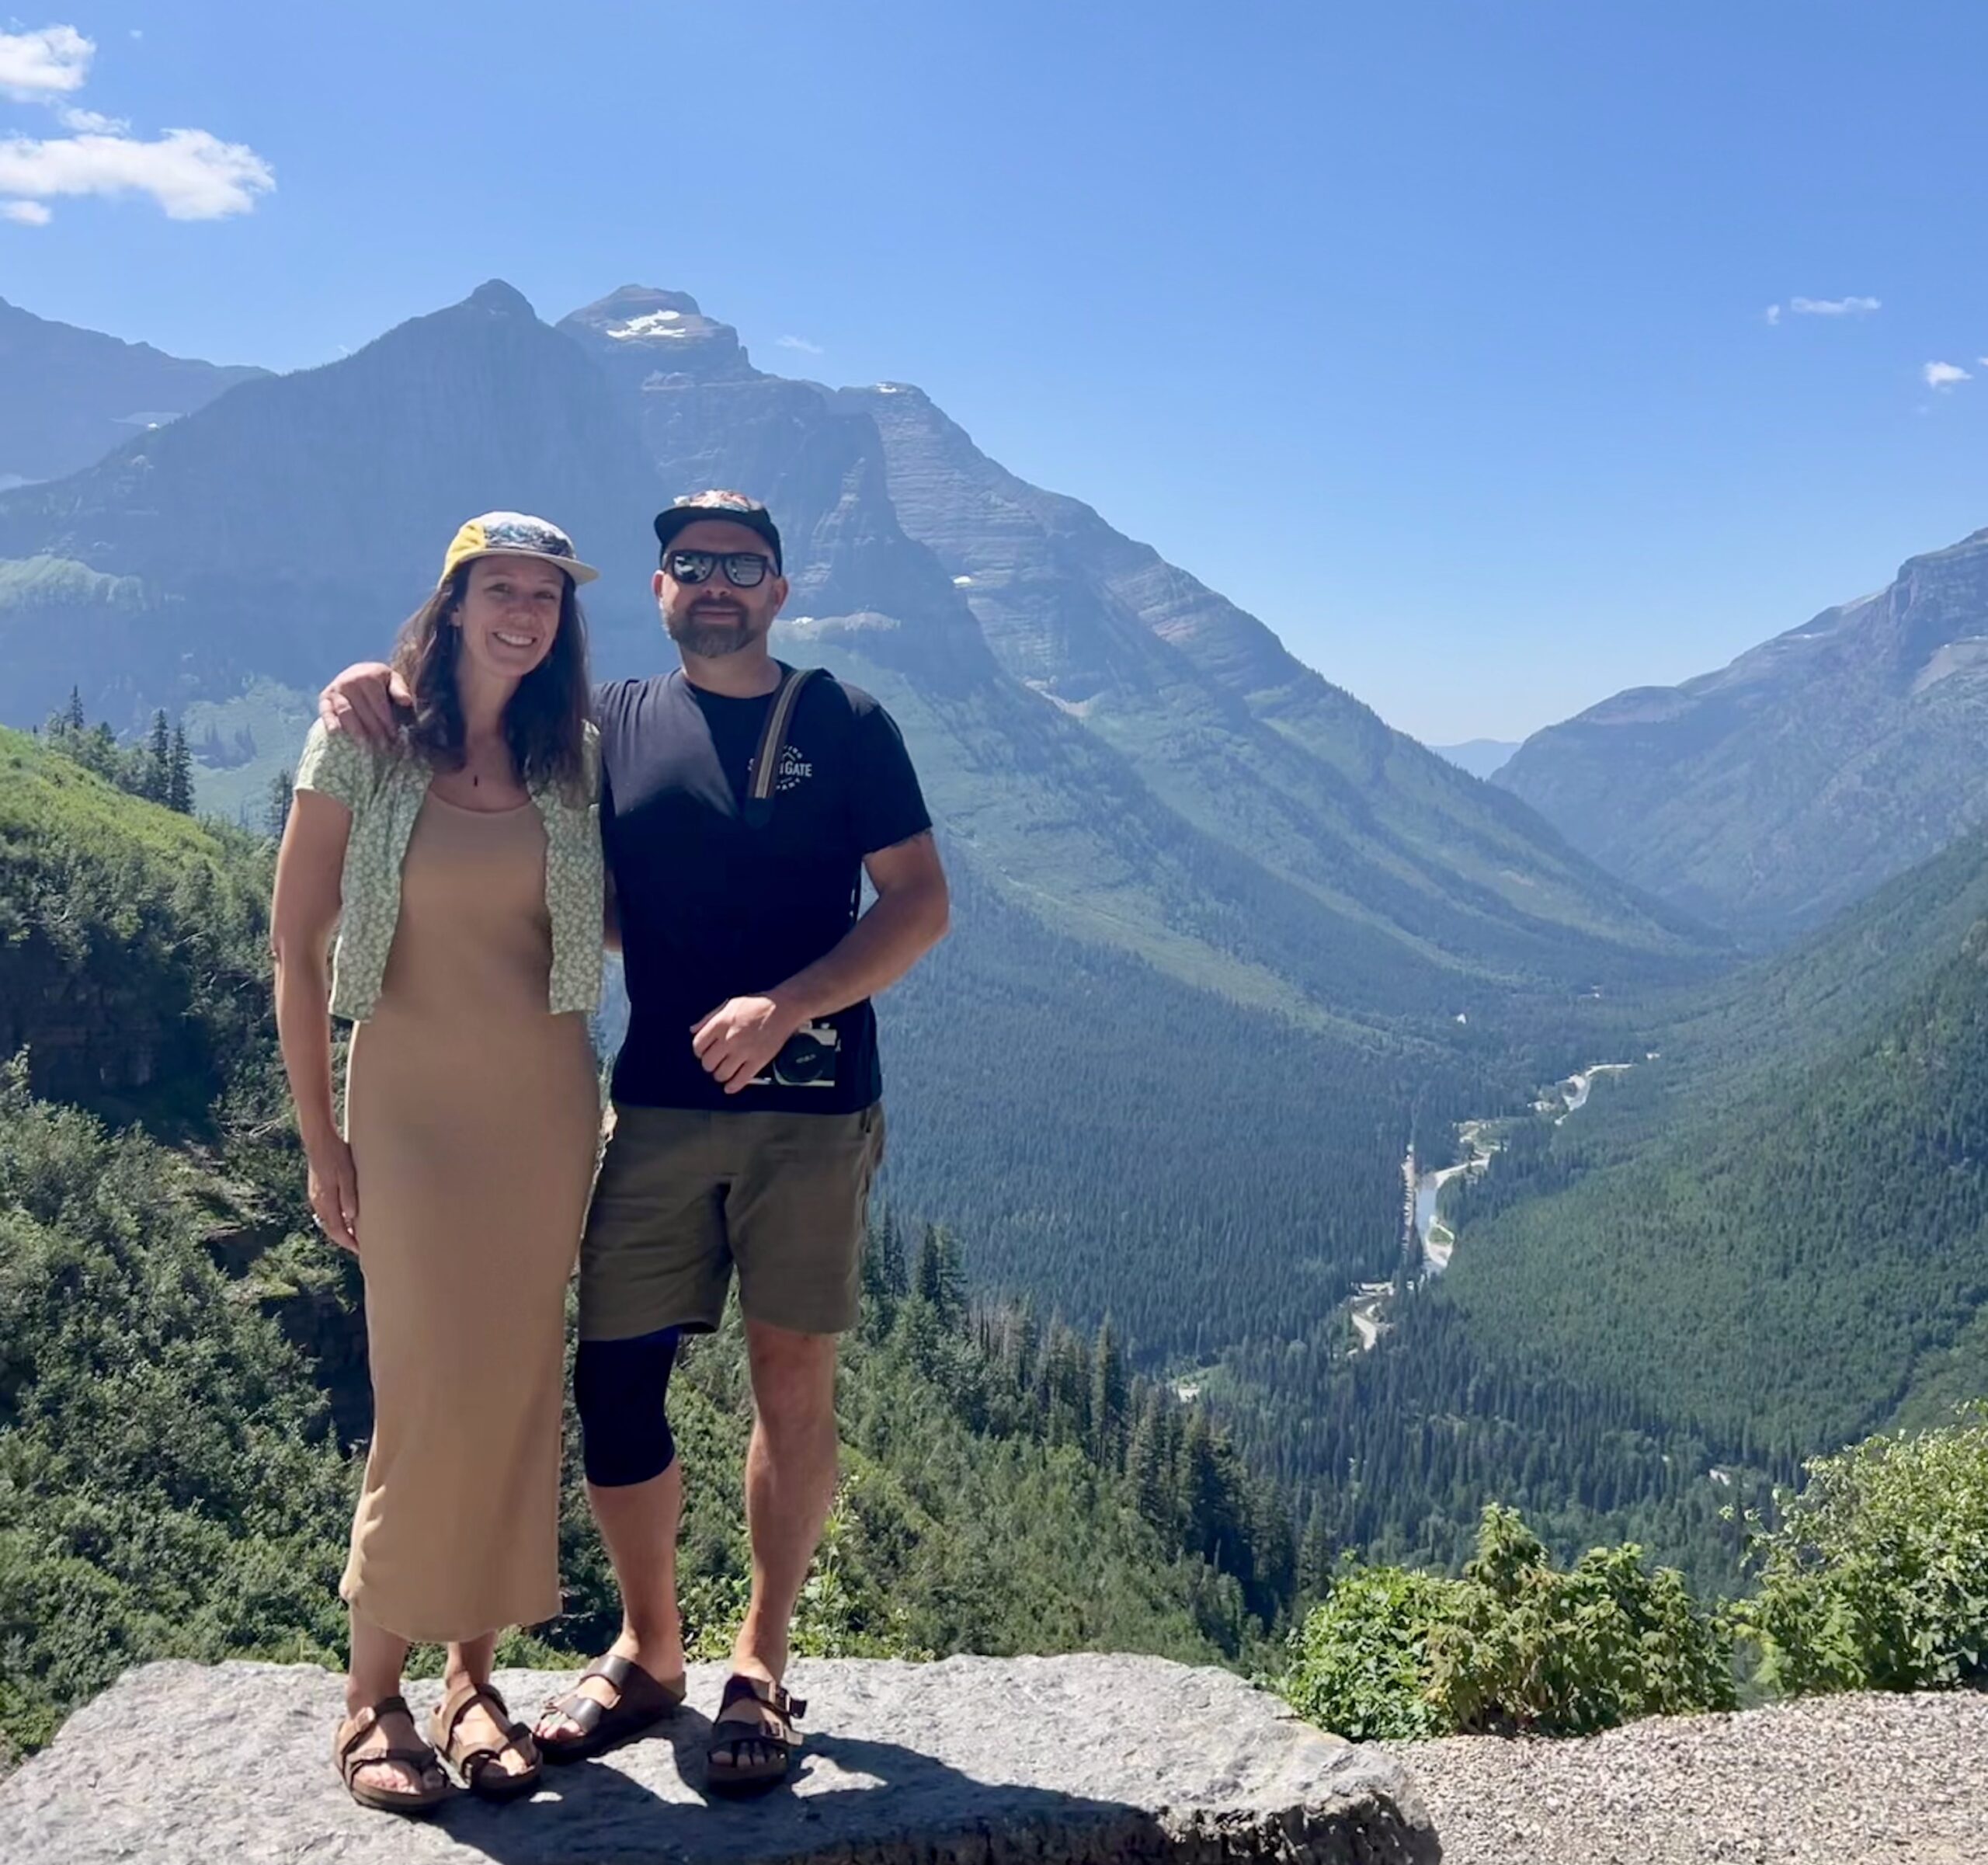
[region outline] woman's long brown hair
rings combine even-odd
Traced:
[[[584,624],[572,579],[562,574],[559,624],[551,649],[544,660],[522,680],[504,712],[503,732],[519,776],[528,786],[556,783],[577,792],[583,781],[585,728],[589,713],[590,688]],[[413,695],[413,714],[405,736],[410,747],[438,769],[459,770],[465,760],[464,728],[457,680],[461,635],[454,621],[465,597],[471,564],[463,564],[402,626],[391,662]]]

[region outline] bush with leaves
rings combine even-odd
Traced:
[[[1354,1567],[1331,1581],[1325,1599],[1291,1634],[1291,1648],[1296,1661],[1281,1686],[1293,1706],[1305,1719],[1352,1740],[1416,1739],[1449,1733],[1452,1727],[1430,1692],[1430,1644],[1441,1629],[1456,1623],[1461,1613],[1462,1582],[1392,1567]]]
[[[1677,1573],[1648,1571],[1635,1545],[1593,1550],[1562,1572],[1515,1512],[1493,1505],[1483,1512],[1475,1556],[1458,1581],[1391,1568],[1351,1568],[1333,1581],[1326,1599],[1292,1637],[1295,1664],[1281,1686],[1301,1715],[1349,1737],[1412,1738],[1457,1732],[1587,1733],[1645,1715],[1731,1707],[1734,1695],[1727,1644],[1716,1624],[1696,1607]]]
[[[1456,1621],[1437,1628],[1431,1642],[1431,1693],[1452,1728],[1464,1732],[1591,1733],[1639,1717],[1732,1707],[1734,1698],[1729,1644],[1712,1618],[1700,1611],[1675,1570],[1648,1570],[1635,1544],[1589,1550],[1565,1572],[1554,1568],[1544,1545],[1514,1511],[1493,1505],[1483,1512],[1475,1557],[1466,1567]]]
[[[1799,1497],[1782,1498],[1780,1526],[1753,1539],[1760,1578],[1756,1595],[1734,1609],[1738,1627],[1760,1652],[1761,1682],[1785,1694],[1865,1689],[1904,1690],[1988,1686],[1988,1404],[1967,1407],[1956,1425],[1903,1438],[1876,1437],[1808,1465],[1808,1482]]]

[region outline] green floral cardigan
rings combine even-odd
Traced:
[[[374,751],[349,734],[329,732],[321,722],[312,728],[297,771],[294,788],[332,796],[350,809],[352,821],[342,869],[341,921],[334,954],[331,1013],[356,1023],[370,1017],[376,1009],[398,921],[402,861],[433,774],[421,760],[394,751]],[[553,937],[548,1006],[551,1013],[592,1013],[597,1005],[603,976],[603,874],[599,819],[599,737],[588,725],[583,788],[576,797],[554,785],[530,787],[547,832],[546,896]]]

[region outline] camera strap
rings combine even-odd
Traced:
[[[750,828],[764,828],[771,820],[777,783],[791,722],[803,689],[812,678],[823,670],[818,668],[788,670],[770,706],[754,764],[752,780],[743,806],[744,819]]]

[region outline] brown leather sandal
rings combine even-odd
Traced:
[[[589,1668],[579,1682],[599,1677],[613,1686],[617,1694],[612,1704],[603,1704],[579,1688],[547,1702],[540,1724],[554,1714],[568,1720],[582,1732],[577,1737],[537,1733],[537,1745],[544,1759],[558,1764],[575,1761],[600,1753],[640,1734],[681,1707],[686,1696],[685,1678],[680,1674],[673,1681],[659,1681],[630,1658],[610,1653]]]
[[[487,1800],[506,1801],[529,1794],[538,1786],[543,1775],[540,1757],[530,1731],[523,1723],[512,1718],[505,1700],[493,1685],[478,1686],[466,1679],[458,1682],[436,1707],[431,1717],[430,1735],[438,1750],[469,1791]],[[505,1733],[502,1743],[467,1745],[458,1740],[459,1724],[469,1708],[480,1703],[489,1711]],[[527,1768],[514,1773],[498,1766],[499,1759],[509,1750],[530,1762]]]
[[[356,1803],[370,1809],[415,1817],[427,1814],[454,1793],[434,1749],[427,1745],[389,1744],[384,1749],[361,1755],[354,1751],[384,1717],[397,1713],[412,1717],[404,1698],[396,1693],[354,1714],[340,1724],[334,1735],[333,1759],[349,1794]],[[412,1790],[375,1785],[358,1780],[360,1771],[375,1763],[401,1762],[424,1776],[432,1773],[439,1777],[437,1786]]]
[[[791,1696],[782,1686],[735,1673],[726,1682],[707,1748],[707,1781],[711,1792],[722,1796],[742,1797],[763,1793],[785,1780],[801,1741],[793,1726],[807,1711],[805,1701]],[[773,1710],[780,1724],[777,1730],[770,1727],[759,1717],[726,1714],[732,1705],[749,1698]],[[749,1762],[741,1760],[742,1752],[756,1745],[774,1752],[767,1759]],[[720,1754],[728,1757],[725,1766],[712,1765]],[[728,1727],[736,1733],[724,1734]]]

